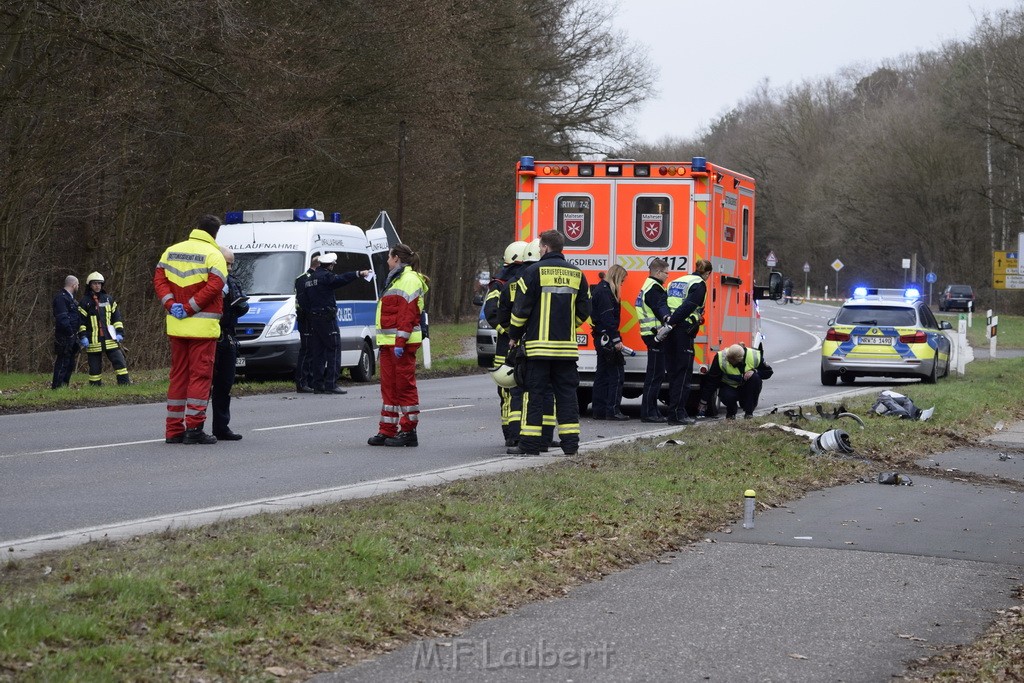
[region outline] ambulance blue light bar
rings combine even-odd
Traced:
[[[522,156],[520,159],[520,169],[525,171],[529,171],[534,170],[535,166],[534,157],[532,156]]]

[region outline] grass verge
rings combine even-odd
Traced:
[[[104,367],[104,386],[89,386],[85,373],[76,373],[68,387],[55,390],[50,389],[52,375],[48,373],[14,373],[0,374],[0,414],[8,414],[135,403],[162,402],[166,399],[168,384],[168,368],[144,369],[129,368],[133,384],[128,386],[118,386],[109,364]],[[423,368],[422,351],[418,357],[419,365],[418,376],[425,379],[478,372],[475,359],[464,358],[467,340],[474,340],[476,322],[431,325],[432,367],[429,371]],[[247,378],[240,375],[231,393],[238,396],[294,391],[294,382],[289,378]],[[343,384],[351,382],[348,371],[343,370]]]
[[[1024,316],[1002,315],[997,314],[999,318],[997,333],[997,349],[1024,349]],[[967,329],[968,342],[974,347],[976,354],[987,352],[990,343],[986,336],[986,320],[985,311],[972,314],[972,326]],[[938,320],[949,320],[956,331],[960,313],[936,313]]]
[[[759,500],[774,506],[816,489],[891,468],[913,470],[913,459],[976,440],[998,421],[1024,417],[1018,387],[1024,358],[972,365],[968,377],[904,390],[920,406],[936,406],[936,415],[928,424],[874,417],[865,431],[850,429],[858,460],[808,457],[807,440],[760,427],[768,418],[710,425],[684,431],[685,447],[657,449],[650,441],[616,447],[534,471],[523,471],[275,515],[266,515],[114,543],[99,543],[5,564],[0,571],[0,674],[21,680],[275,679],[297,680],[344,665],[417,636],[457,632],[471,620],[500,613],[679,547],[741,515],[743,489],[757,488]],[[865,415],[872,397],[847,402],[847,408]]]

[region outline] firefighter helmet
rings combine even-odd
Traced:
[[[102,274],[94,271],[87,276],[87,284],[90,284],[94,282],[104,283],[104,278]]]
[[[516,384],[514,369],[512,366],[504,363],[489,372],[490,376],[499,387],[507,389],[515,388]]]
[[[509,244],[504,253],[504,265],[510,265],[513,263],[522,261],[523,254],[528,244],[527,242],[519,240]]]
[[[537,238],[530,242],[527,246],[523,255],[522,262],[534,262],[539,260],[541,255],[540,252],[540,240]]]

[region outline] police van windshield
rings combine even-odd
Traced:
[[[293,295],[295,279],[309,267],[305,262],[305,253],[296,251],[284,252],[236,252],[232,275],[238,279],[244,292],[248,295]]]

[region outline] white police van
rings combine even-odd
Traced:
[[[349,367],[354,381],[369,381],[374,374],[376,361],[375,325],[376,303],[388,272],[387,257],[390,246],[398,242],[397,233],[384,211],[368,231],[341,221],[339,213],[332,214],[332,220],[326,222],[322,211],[303,208],[228,212],[217,236],[217,243],[234,251],[235,264],[232,272],[249,298],[249,312],[238,320],[236,331],[240,346],[236,371],[245,374],[274,374],[295,372],[300,342],[296,322],[294,284],[297,277],[307,270],[313,257],[328,253],[337,253],[336,273],[372,269],[376,275],[372,281],[359,278],[335,291],[341,351],[341,368]]]

